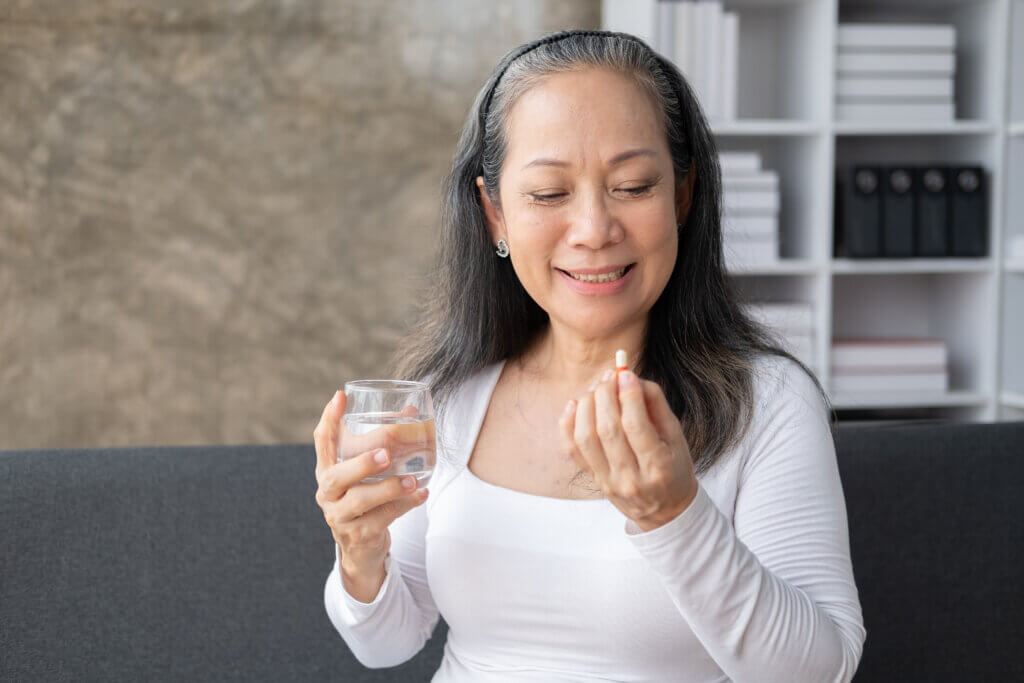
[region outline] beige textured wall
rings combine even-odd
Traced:
[[[346,379],[379,376],[408,316],[434,252],[440,189],[465,112],[492,65],[511,47],[555,29],[599,25],[599,1],[238,0],[212,3],[201,0],[7,0],[0,10],[0,449],[108,446],[308,442],[323,405]]]

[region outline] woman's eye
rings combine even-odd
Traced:
[[[549,194],[533,194],[531,195],[535,200],[543,202],[546,201],[553,201],[561,198],[567,195],[565,193],[553,193]]]
[[[639,196],[644,194],[648,192],[654,185],[652,184],[631,188],[624,188],[621,190],[632,196]]]

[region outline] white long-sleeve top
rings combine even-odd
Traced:
[[[560,499],[529,494],[483,482],[466,467],[504,362],[487,367],[461,387],[438,429],[440,456],[431,481],[429,499],[392,523],[385,581],[372,603],[361,603],[344,590],[337,560],[326,581],[324,599],[329,618],[357,659],[368,668],[396,666],[419,653],[442,614],[450,628],[435,683],[534,681],[783,681],[789,683],[851,680],[866,637],[850,559],[845,505],[827,413],[812,381],[794,362],[773,356],[763,359],[755,376],[755,411],[745,439],[699,478],[699,492],[690,506],[672,521],[645,533],[606,499]]]

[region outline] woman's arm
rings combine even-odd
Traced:
[[[421,650],[433,631],[439,619],[439,613],[429,589],[425,568],[425,535],[427,527],[426,503],[413,508],[394,521],[389,528],[391,542],[384,583],[371,603],[361,602],[346,591],[342,582],[337,551],[334,566],[327,579],[324,592],[325,607],[330,620],[358,660],[366,667],[377,668],[395,666],[409,660]]]
[[[718,510],[702,486],[694,502],[674,520],[645,533],[627,519],[626,528],[632,542],[660,576],[672,600],[705,648],[733,681],[784,681],[789,683],[851,680],[858,664],[865,634],[850,558],[846,513],[833,442],[824,406],[811,379],[793,363],[786,360],[783,381],[769,401],[764,401],[748,436],[749,454],[740,469],[733,524]]]

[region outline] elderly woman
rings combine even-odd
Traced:
[[[857,666],[865,634],[850,561],[844,501],[838,473],[827,399],[814,375],[744,314],[723,270],[720,173],[715,145],[692,91],[676,68],[633,35],[572,30],[551,35],[508,53],[478,94],[459,141],[446,191],[436,284],[421,324],[397,354],[396,376],[427,381],[438,404],[439,460],[428,490],[409,491],[396,476],[369,485],[358,482],[389,467],[388,451],[334,462],[344,393],[329,402],[316,429],[318,501],[338,545],[337,559],[324,588],[328,617],[359,661],[369,667],[397,666],[420,651],[442,614],[450,628],[437,681],[850,681]],[[630,370],[611,372],[617,349],[628,351]]]

